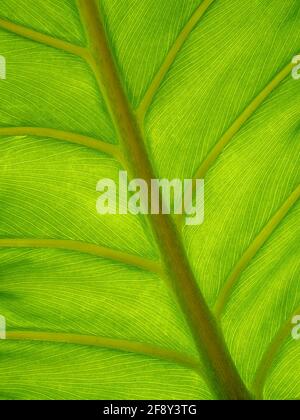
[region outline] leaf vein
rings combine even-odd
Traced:
[[[292,320],[294,316],[299,315],[300,311],[300,306],[289,318],[281,327],[270,344],[265,353],[260,363],[256,373],[252,388],[254,393],[260,400],[263,396],[263,391],[268,374],[270,371],[277,355],[286,338],[288,337],[291,332]]]
[[[240,130],[244,125],[253,115],[258,109],[273,92],[281,83],[285,79],[290,75],[293,68],[293,63],[291,62],[273,78],[271,82],[266,86],[242,113],[235,121],[216,144],[194,175],[194,179],[201,179],[205,177],[209,170],[227,145],[228,145],[233,138]]]
[[[205,371],[212,391],[222,399],[247,400],[252,399],[240,376],[229,353],[222,333],[206,303],[198,286],[181,240],[170,217],[159,212],[158,216],[153,214],[149,219],[160,250],[166,270],[170,278],[170,282],[193,335],[200,354],[206,362]],[[85,27],[94,64],[93,68],[100,86],[103,90],[106,101],[117,129],[124,152],[133,173],[150,184],[151,179],[155,178],[153,168],[147,153],[143,136],[140,127],[123,89],[122,83],[120,79],[114,57],[109,47],[104,25],[97,0],[78,0],[79,10]]]
[[[72,143],[81,145],[85,147],[99,151],[110,155],[120,162],[124,166],[123,158],[118,146],[87,136],[75,133],[58,130],[50,128],[36,127],[6,127],[4,128],[0,128],[0,136],[4,137],[23,136],[28,136],[47,137]]]
[[[161,265],[157,261],[152,261],[136,255],[126,254],[126,253],[97,245],[78,241],[49,239],[0,239],[0,248],[33,248],[56,249],[61,249],[71,251],[78,252],[112,260],[128,265],[138,267],[144,270],[152,272],[161,275],[162,273]]]
[[[178,55],[192,31],[200,20],[204,15],[210,6],[215,0],[204,0],[198,7],[189,20],[177,38],[164,61],[161,67],[153,80],[139,106],[136,112],[138,118],[141,124],[146,113],[153,100],[153,99],[166,75],[175,61]]]
[[[87,60],[89,55],[87,50],[85,48],[59,39],[42,33],[12,22],[0,19],[0,28],[20,36],[45,45],[76,55]]]
[[[277,212],[271,219],[252,243],[247,250],[242,256],[236,265],[226,282],[220,294],[215,306],[215,313],[218,319],[220,317],[227,304],[233,288],[237,280],[245,269],[246,269],[250,262],[257,254],[262,247],[272,235],[277,228],[294,205],[296,204],[300,197],[300,184],[293,192]]]
[[[192,357],[176,351],[163,348],[149,344],[120,339],[107,338],[98,336],[61,333],[24,331],[8,331],[6,337],[7,340],[18,341],[36,341],[58,343],[78,345],[98,347],[124,352],[143,354],[144,355],[174,363],[179,364],[190,369],[194,370],[199,374],[201,374],[201,367],[199,361]]]

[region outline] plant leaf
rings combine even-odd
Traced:
[[[126,94],[125,108],[111,100],[110,94],[120,88],[100,75],[107,63],[101,55],[98,39],[91,39],[94,20],[87,22],[82,1],[24,0],[2,0],[0,7],[0,52],[7,60],[7,80],[0,82],[0,163],[0,312],[7,320],[7,340],[0,341],[0,399],[215,399],[223,397],[218,384],[225,381],[213,370],[215,358],[204,343],[197,341],[197,328],[206,336],[219,337],[212,320],[193,327],[192,312],[187,306],[188,284],[178,286],[176,249],[184,245],[197,285],[222,330],[218,358],[225,357],[225,369],[238,389],[238,376],[255,398],[278,399],[299,399],[299,343],[291,339],[292,316],[300,312],[299,267],[299,117],[300,83],[291,78],[292,58],[300,52],[299,31],[300,16],[298,0],[203,0],[169,0],[163,3],[152,0],[99,0],[99,14],[105,26],[109,53],[114,57],[117,73]],[[95,210],[97,181],[102,178],[118,179],[118,171],[127,167],[127,156],[134,153],[122,131],[122,118],[126,114],[130,124],[131,112],[140,127],[148,159],[156,177],[179,178],[206,177],[206,216],[204,225],[184,228],[174,243],[175,254],[164,253],[164,239],[146,218],[138,216],[98,216]],[[233,395],[228,382],[227,398]],[[95,0],[86,0],[86,5],[93,5]],[[231,357],[238,373],[230,364]]]

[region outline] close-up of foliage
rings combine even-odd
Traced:
[[[300,50],[300,1],[296,0],[0,0],[0,54],[6,67],[0,82],[0,314],[6,321],[6,338],[0,341],[0,400],[300,400],[300,341],[293,337],[293,319],[300,314],[300,202],[299,164],[300,146],[300,80],[292,76]],[[205,179],[205,215],[203,224],[188,226],[180,215],[156,214],[97,214],[96,203],[100,193],[95,189],[100,179],[118,180],[120,170],[149,183],[154,179]]]

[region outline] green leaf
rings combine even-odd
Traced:
[[[165,2],[154,0],[2,0],[0,6],[0,53],[7,61],[7,79],[0,81],[0,313],[7,321],[7,339],[0,341],[0,399],[300,399],[298,342],[292,339],[292,318],[300,313],[299,221],[300,83],[292,78],[292,58],[300,52],[300,17],[298,0],[169,0]],[[186,226],[168,216],[97,215],[95,186],[101,178],[118,179],[118,171],[126,169],[136,178],[206,178],[205,221],[201,226]]]

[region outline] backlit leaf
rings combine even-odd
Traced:
[[[300,82],[292,78],[292,58],[300,53],[300,0],[77,0],[0,0],[0,53],[7,61],[7,79],[0,81],[0,312],[7,322],[7,339],[0,341],[0,399],[214,399],[229,398],[300,399],[300,343],[292,338],[292,318],[300,312],[299,222]],[[158,178],[205,178],[205,223],[199,226],[177,226],[170,216],[155,217],[124,215],[99,216],[96,211],[98,179],[109,178],[117,182],[119,170],[128,170],[141,179],[150,172]]]

